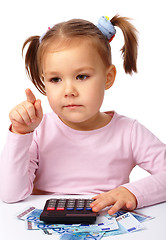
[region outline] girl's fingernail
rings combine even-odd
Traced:
[[[95,212],[97,212],[98,211],[96,207],[94,207],[91,209]]]
[[[111,215],[113,215],[113,211],[111,210],[110,210],[107,212]]]

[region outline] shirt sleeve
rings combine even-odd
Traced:
[[[1,164],[0,173],[0,196],[1,200],[8,203],[17,202],[26,198],[32,193],[33,189],[33,183],[35,176],[35,172],[38,167],[37,152],[37,145],[33,138],[33,133],[26,134],[24,135],[20,135],[13,133],[9,131],[8,134],[6,144],[4,148],[0,157],[0,166]]]
[[[122,185],[125,187],[135,195],[138,203],[137,208],[151,205],[166,201],[166,145],[164,144],[146,128],[136,121],[135,120],[131,134],[131,145],[133,157],[134,164],[139,166],[151,174],[151,175],[147,177],[137,181],[129,183]]]

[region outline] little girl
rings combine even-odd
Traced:
[[[8,138],[0,159],[0,196],[2,200],[8,203],[16,202],[25,199],[31,194],[95,194],[94,201],[91,205],[93,211],[98,211],[110,205],[108,213],[112,214],[122,208],[129,210],[158,203],[166,200],[166,146],[162,143],[150,132],[138,122],[112,111],[104,112],[100,111],[104,96],[104,92],[113,85],[116,75],[116,67],[112,65],[110,43],[116,33],[115,25],[123,31],[125,44],[122,49],[122,53],[124,60],[124,68],[126,73],[137,72],[136,62],[137,56],[137,43],[136,30],[127,19],[117,15],[109,21],[107,17],[101,17],[97,26],[85,20],[76,19],[57,24],[40,37],[34,36],[27,39],[23,46],[23,50],[28,45],[25,60],[26,69],[30,78],[39,91],[47,97],[53,112],[43,115],[40,101],[36,99],[30,89],[26,90],[26,100],[12,109],[9,115],[11,124],[8,134]],[[138,181],[129,183],[129,174],[136,165],[140,166],[152,175]]]

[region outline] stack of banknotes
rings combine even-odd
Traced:
[[[144,227],[142,223],[153,218],[153,217],[142,214],[135,211],[131,212],[119,211],[115,214],[111,216],[105,212],[101,212],[94,224],[47,224],[43,222],[39,219],[41,212],[42,214],[42,209],[38,209],[34,207],[29,207],[22,212],[16,217],[19,219],[25,221],[25,225],[27,230],[38,230],[47,235],[57,235],[60,240],[75,240],[79,239],[83,240],[87,239],[89,240],[93,239],[98,240],[108,236],[123,234],[142,230]]]

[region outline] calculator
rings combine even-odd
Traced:
[[[46,201],[43,212],[42,212],[40,216],[40,220],[49,223],[66,223],[70,224],[77,223],[94,223],[98,214],[94,212],[92,212],[92,207],[91,209],[90,204],[95,200],[91,199],[78,199],[72,198],[68,199],[64,198],[56,199],[58,198],[54,198]]]

